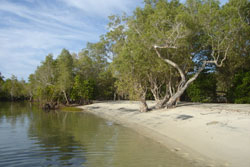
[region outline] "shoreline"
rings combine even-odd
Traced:
[[[138,102],[134,101],[107,101],[79,107],[85,111],[120,124],[133,130],[162,144],[175,153],[193,162],[199,166],[208,166],[243,167],[250,167],[250,104],[221,104],[181,103],[178,107],[171,109],[163,109],[140,114]],[[152,101],[148,101],[149,107],[153,106],[154,102]]]

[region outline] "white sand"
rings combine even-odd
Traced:
[[[118,101],[114,102],[106,102],[98,103],[80,107],[87,111],[99,116],[116,122],[133,129],[136,131],[161,143],[173,151],[199,164],[205,164],[208,166],[218,166],[241,167],[250,167],[250,105],[224,104],[211,104],[185,103],[181,104],[176,108],[168,110],[164,109],[141,114],[138,110],[139,107],[138,102],[132,101]],[[154,102],[149,102],[149,106],[152,106]]]

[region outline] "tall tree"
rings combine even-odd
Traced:
[[[211,0],[202,2],[198,1],[188,1],[186,8],[189,10],[184,10],[184,12],[179,12],[173,21],[167,24],[170,28],[166,33],[166,37],[163,37],[161,41],[165,41],[163,45],[155,44],[154,48],[159,58],[177,70],[181,78],[179,83],[177,89],[176,93],[171,96],[168,100],[166,107],[170,107],[174,105],[176,101],[184,92],[191,83],[196,80],[199,75],[203,70],[211,65],[215,65],[217,67],[221,67],[231,52],[237,32],[242,28],[238,26],[243,23],[240,20],[232,25],[232,21],[228,18],[230,14],[220,9],[218,1]],[[182,58],[183,63],[188,57],[195,58],[197,62],[194,67],[192,71],[189,71],[185,72],[178,62],[178,57],[187,56]],[[166,57],[161,53],[161,49],[167,50],[169,54],[174,55],[171,51],[172,50],[177,53],[173,58]],[[192,72],[193,76],[188,79],[186,74]],[[193,31],[197,28],[194,27],[198,27],[198,31]],[[198,41],[199,43],[195,42]]]
[[[33,91],[34,97],[39,101],[45,104],[46,103],[53,103],[57,98],[57,94],[56,83],[58,75],[57,72],[56,66],[57,64],[55,60],[54,61],[53,56],[54,55],[50,54],[46,56],[45,61],[41,62],[41,65],[37,67],[34,76],[30,75],[30,81],[29,85]]]
[[[243,71],[241,70],[247,71],[245,70],[250,70],[249,66],[250,60],[250,46],[249,42],[250,38],[250,1],[246,0],[230,0],[223,8],[224,13],[229,13],[228,18],[226,19],[230,19],[232,23],[232,26],[236,26],[241,27],[240,31],[238,31],[237,35],[235,37],[234,43],[231,54],[225,62],[224,66],[221,66],[223,67],[217,69],[218,87],[219,90],[225,92],[229,89],[230,89],[233,84],[234,80],[234,76]],[[236,24],[240,22],[239,21],[243,23],[241,24]]]
[[[168,98],[174,91],[172,84],[175,83],[176,77],[169,75],[176,73],[159,59],[160,58],[155,57],[155,53],[152,47],[152,42],[157,42],[163,38],[161,37],[166,35],[165,33],[169,28],[164,25],[170,17],[174,17],[180,4],[176,1],[169,3],[165,1],[160,1],[156,3],[156,1],[147,1],[144,8],[137,8],[132,17],[128,17],[125,19],[125,24],[121,22],[122,18],[115,18],[113,21],[111,30],[107,35],[111,40],[115,57],[113,63],[115,76],[118,77],[118,81],[121,84],[117,84],[119,90],[126,90],[124,86],[129,88],[129,94],[137,94],[141,102],[141,111],[147,111],[148,108],[146,102],[146,93],[149,89],[157,102],[156,108],[161,108],[166,102]]]
[[[116,73],[120,81],[127,83],[126,81],[135,83],[132,85],[138,85],[138,82],[145,85],[140,87],[145,91],[149,86],[155,98],[160,103],[157,103],[157,109],[164,106],[169,107],[174,106],[179,98],[194,80],[196,80],[200,73],[205,69],[215,70],[218,67],[222,67],[226,60],[233,55],[232,51],[235,46],[236,37],[241,36],[240,32],[246,27],[247,21],[241,18],[235,11],[240,11],[241,6],[236,6],[236,10],[225,7],[221,7],[218,1],[214,0],[189,0],[186,4],[182,4],[174,0],[169,2],[164,0],[150,1],[145,1],[145,8],[137,8],[132,17],[125,19],[125,24],[121,24],[121,19],[114,19],[111,24],[113,26],[108,34],[111,38],[111,42],[116,56],[113,63],[116,69]],[[164,83],[166,90],[160,101],[157,95],[158,89]],[[156,63],[157,58],[152,56],[152,51],[154,51],[158,58],[168,66],[166,67]],[[236,15],[236,20],[230,17],[232,12]],[[137,87],[133,90],[140,90]],[[161,70],[156,67],[161,67]]]
[[[64,49],[63,49],[57,59],[57,70],[59,71],[58,76],[57,85],[59,89],[63,94],[67,104],[69,104],[69,100],[68,96],[70,93],[70,89],[72,88],[73,78],[74,78],[73,73],[73,59],[71,55],[68,50]]]

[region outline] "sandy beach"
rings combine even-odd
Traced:
[[[101,102],[80,107],[86,112],[89,112],[132,129],[162,144],[172,151],[198,164],[201,164],[212,167],[222,166],[235,167],[250,167],[250,104],[211,104],[189,103],[181,103],[178,107],[171,109],[165,109],[157,110],[146,113],[140,113],[138,102],[134,101],[111,101],[107,102]],[[151,107],[154,103],[154,101],[147,102]]]

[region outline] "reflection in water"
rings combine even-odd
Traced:
[[[47,113],[40,110],[37,106],[26,103],[0,103],[0,166],[70,166],[105,167],[159,167],[163,166],[174,167],[184,167],[193,166],[190,162],[178,157],[174,153],[170,152],[160,145],[128,129],[104,120],[93,115],[85,113],[72,113],[56,111]]]

